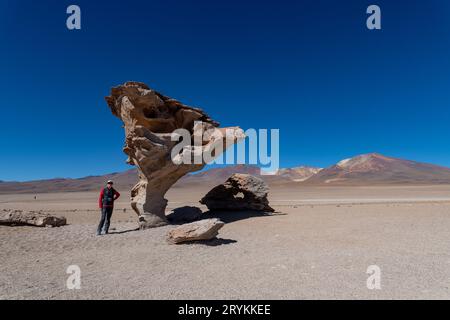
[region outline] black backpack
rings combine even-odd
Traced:
[[[102,204],[106,206],[112,206],[114,202],[114,200],[115,190],[112,188],[108,189],[106,186],[103,191],[103,195]]]

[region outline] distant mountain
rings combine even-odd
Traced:
[[[114,181],[115,187],[119,190],[128,190],[138,182],[137,171],[135,168],[119,173],[115,173],[98,176],[91,176],[75,179],[62,178],[21,182],[4,182],[0,183],[0,194],[23,193],[71,192],[82,191],[90,191],[100,189],[109,178]],[[279,183],[295,181],[301,181],[298,179],[304,179],[316,172],[317,168],[303,167],[284,169],[280,169],[277,175],[261,176],[259,167],[251,165],[235,165],[211,169],[187,175],[180,179],[174,186],[176,188],[196,185],[200,184],[204,185],[213,186],[224,182],[230,176],[234,173],[246,173],[261,177],[269,183]]]
[[[278,175],[279,177],[286,178],[293,181],[300,182],[304,181],[316,174],[322,170],[322,168],[313,167],[301,166],[299,167],[281,169],[279,170]]]
[[[258,176],[260,175],[260,168],[256,166],[252,165],[244,165],[240,165],[226,166],[223,167],[213,168],[196,173],[190,174],[180,179],[180,182],[204,182],[205,180],[212,181],[220,183],[223,182],[234,173],[244,173],[253,175]]]
[[[276,175],[261,175],[259,167],[251,165],[240,165],[219,167],[187,175],[182,178],[175,184],[173,188],[181,188],[199,185],[211,187],[223,182],[234,173],[245,173],[257,176],[266,181],[270,186],[299,184],[306,185],[370,185],[411,184],[450,184],[450,168],[429,164],[389,157],[376,153],[371,153],[357,156],[352,158],[343,160],[332,166],[324,169],[304,166],[280,169]],[[97,190],[101,188],[108,179],[113,180],[118,190],[129,190],[137,181],[137,169],[133,169],[123,172],[97,176],[92,176],[76,179],[67,179],[63,178],[22,182],[0,182],[0,194],[26,193],[65,192],[88,191]]]
[[[223,183],[229,177],[234,173],[244,173],[253,175],[261,178],[270,184],[276,184],[299,181],[303,181],[310,177],[322,169],[318,168],[305,166],[283,169],[279,169],[277,173],[273,175],[261,175],[261,171],[259,167],[254,165],[240,165],[228,166],[215,168],[185,176],[174,186],[176,187],[183,186],[186,184],[202,184],[206,183],[212,185]]]
[[[22,182],[0,182],[0,194],[23,193],[36,193],[59,192],[67,192],[88,191],[100,189],[105,183],[109,179],[113,180],[118,189],[127,188],[131,188],[137,181],[137,169],[132,169],[119,173],[114,173],[98,176],[90,176],[76,179],[60,178]]]
[[[343,160],[336,164],[317,173],[306,180],[307,184],[347,185],[397,184],[435,184],[450,183],[450,168],[419,162],[388,157],[377,153],[370,153]]]

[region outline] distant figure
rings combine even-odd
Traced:
[[[101,209],[101,219],[97,229],[97,235],[101,235],[102,230],[106,234],[108,234],[109,227],[114,205],[114,201],[118,199],[120,195],[113,187],[113,182],[108,179],[106,187],[101,190],[99,198],[99,206]]]
[[[34,196],[34,200],[38,199],[37,198],[37,196]]]

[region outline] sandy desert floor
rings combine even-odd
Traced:
[[[270,216],[230,212],[220,216],[227,224],[221,229],[218,240],[198,244],[170,245],[165,242],[165,236],[171,226],[136,232],[136,217],[129,208],[125,194],[118,201],[112,221],[112,234],[105,236],[94,236],[98,219],[97,194],[93,192],[40,194],[34,200],[34,194],[0,195],[0,208],[44,210],[67,217],[69,225],[58,228],[13,227],[0,226],[0,299],[288,299],[450,299],[450,186],[422,186],[392,187],[278,187],[271,190],[270,199],[277,212]],[[168,193],[169,209],[187,205],[195,205],[208,189],[198,187],[189,189],[175,188]],[[367,267],[375,264],[381,268],[381,290],[369,290],[366,285]],[[78,265],[81,270],[81,290],[69,290],[66,286],[68,265]]]

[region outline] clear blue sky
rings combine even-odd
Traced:
[[[162,92],[187,104],[200,107],[224,125],[238,125],[244,128],[280,128],[282,167],[304,164],[326,166],[353,155],[371,152],[450,166],[450,4],[449,0],[343,1],[282,1],[203,0],[187,1],[80,1],[36,1],[0,0],[0,63],[1,111],[0,180],[24,180],[57,177],[77,177],[100,174],[128,169],[122,149],[124,133],[119,120],[112,116],[104,100],[111,87],[129,80],[141,81]],[[80,5],[82,12],[82,31],[69,31],[66,27],[66,7],[71,4]],[[382,31],[369,31],[366,27],[366,7],[377,3],[382,9]]]

